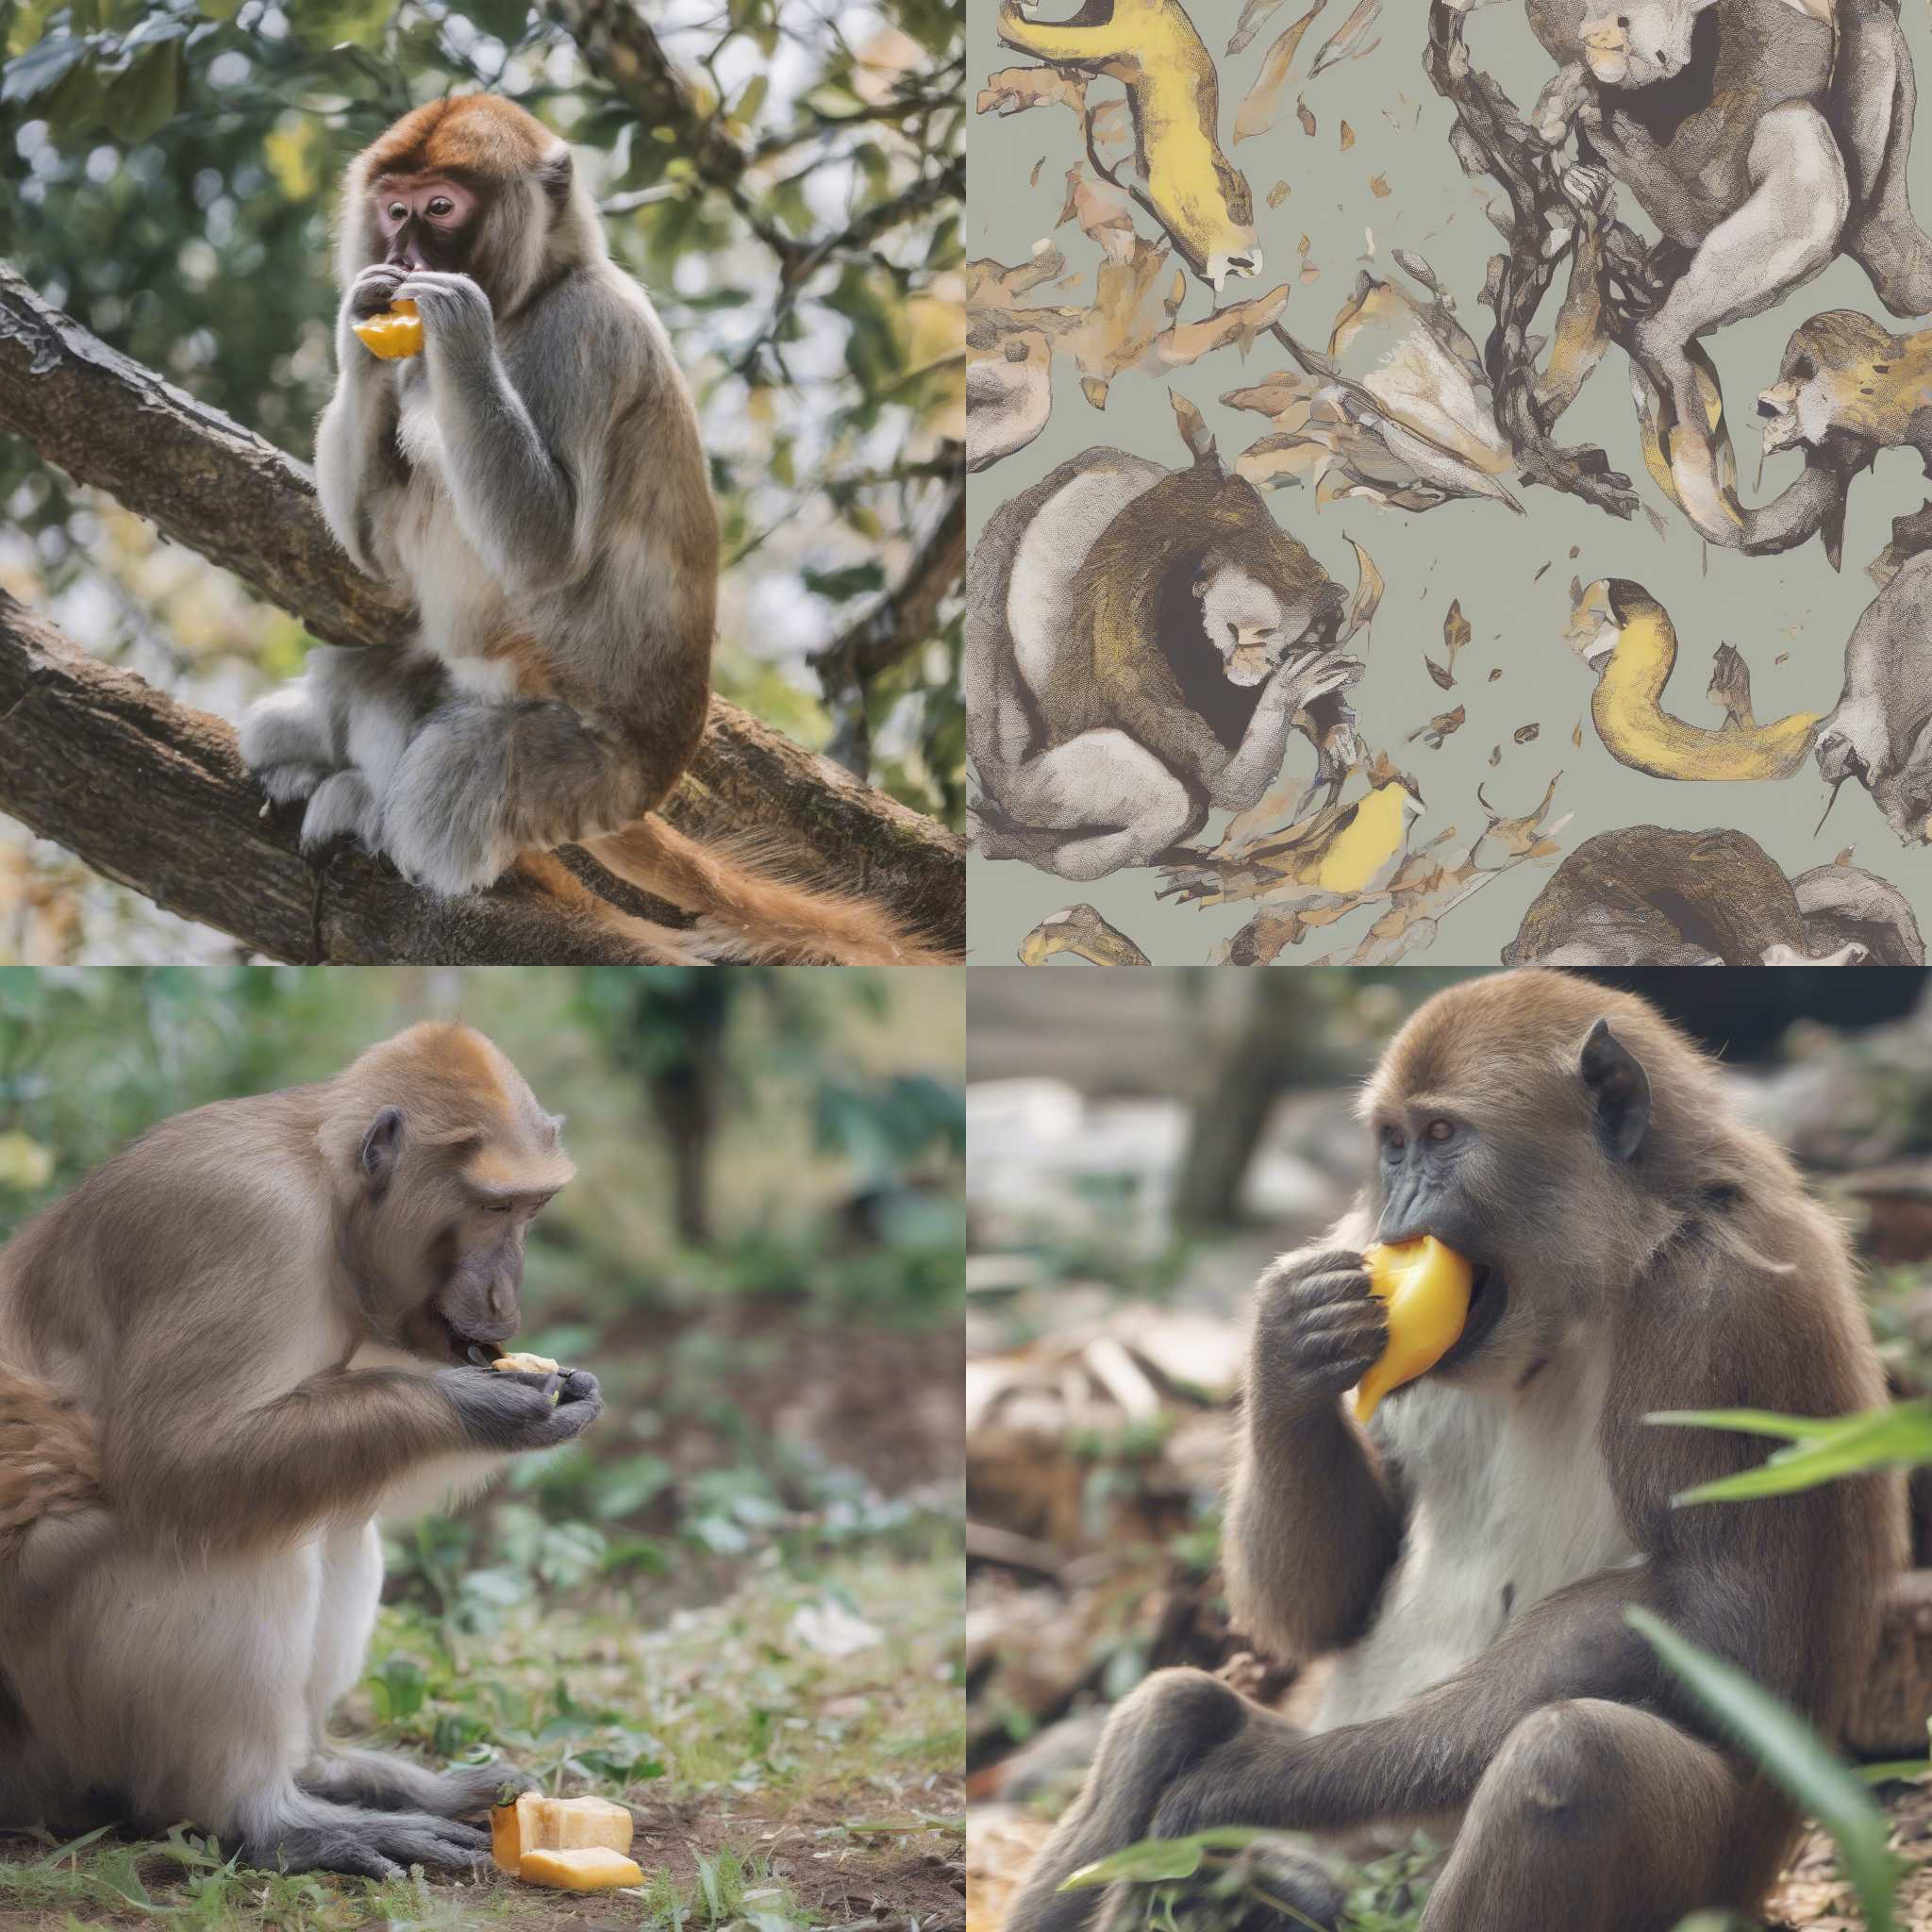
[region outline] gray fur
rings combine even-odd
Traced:
[[[717,532],[694,411],[664,330],[642,290],[609,260],[593,206],[559,142],[548,164],[490,191],[461,274],[384,262],[368,217],[368,156],[352,167],[345,188],[337,388],[318,430],[317,478],[325,517],[358,567],[408,591],[422,616],[416,640],[398,652],[314,652],[303,679],[259,702],[242,722],[242,753],[273,800],[310,799],[303,841],[311,848],[345,835],[390,855],[407,876],[445,897],[488,886],[525,849],[617,831],[660,804],[691,759],[707,717],[716,589]],[[383,362],[355,338],[351,325],[399,298],[417,302],[425,334],[420,357]],[[361,783],[324,786],[353,768]]]

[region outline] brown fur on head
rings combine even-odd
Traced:
[[[568,145],[523,108],[498,95],[475,94],[428,102],[406,114],[349,164],[339,212],[338,281],[345,290],[363,267],[385,258],[387,244],[376,217],[378,189],[439,179],[454,180],[476,198],[475,215],[424,262],[426,267],[470,274],[484,289],[499,318],[510,314],[568,268],[603,258],[606,246],[588,191],[578,179]]]
[[[545,1112],[508,1059],[485,1037],[465,1025],[425,1023],[365,1053],[326,1089],[319,1134],[325,1173],[337,1201],[338,1249],[374,1338],[429,1358],[461,1362],[473,1345],[491,1354],[518,1326],[525,1239],[533,1216],[575,1172],[560,1145],[561,1120]]]
[[[1791,334],[1782,358],[1778,381],[1757,399],[1767,454],[1799,445],[1819,446],[1836,432],[1881,447],[1904,441],[1907,421],[1923,400],[1923,369],[1907,342],[1858,310],[1837,309],[1812,316]]]
[[[1673,1237],[1707,1212],[1710,1191],[1741,1191],[1745,1185],[1774,1216],[1804,1208],[1802,1186],[1781,1149],[1737,1120],[1724,1095],[1717,1066],[1643,999],[1559,971],[1529,969],[1483,976],[1448,989],[1420,1008],[1391,1042],[1364,1092],[1360,1111],[1376,1132],[1424,1133],[1436,1118],[1456,1124],[1455,1189],[1474,1218],[1464,1236],[1469,1258],[1491,1275],[1496,1305],[1471,1315],[1462,1379],[1504,1385],[1558,1346],[1568,1324],[1616,1312],[1616,1298]],[[1585,1046],[1599,1021],[1648,1078],[1648,1115],[1641,1147],[1625,1164],[1604,1150],[1581,1067]],[[1724,1224],[1776,1251],[1791,1244],[1739,1208]]]

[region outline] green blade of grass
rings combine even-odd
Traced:
[[[1742,1500],[1798,1492],[1842,1477],[1932,1461],[1932,1406],[1913,1402],[1836,1420],[1825,1428],[1772,1454],[1764,1464],[1696,1486],[1673,1497],[1674,1507],[1704,1502]]]
[[[1868,1932],[1897,1932],[1892,1904],[1901,1865],[1889,1848],[1887,1819],[1857,1780],[1801,1718],[1740,1670],[1691,1642],[1649,1611],[1633,1606],[1624,1611],[1625,1622],[1649,1642],[1711,1719],[1745,1748],[1775,1783],[1825,1827],[1837,1844],[1843,1866],[1861,1900]]]

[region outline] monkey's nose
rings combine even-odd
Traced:
[[[1757,402],[1757,414],[1762,418],[1774,420],[1783,413],[1777,405],[1766,396],[1760,395]]]

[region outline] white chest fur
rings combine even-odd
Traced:
[[[1383,1414],[1412,1500],[1407,1534],[1374,1627],[1338,1659],[1313,1729],[1321,1730],[1378,1717],[1469,1663],[1491,1642],[1509,1619],[1561,1587],[1639,1558],[1619,1516],[1597,1441],[1607,1369],[1600,1348],[1552,1360],[1524,1392],[1505,1398],[1424,1382],[1392,1401]]]

